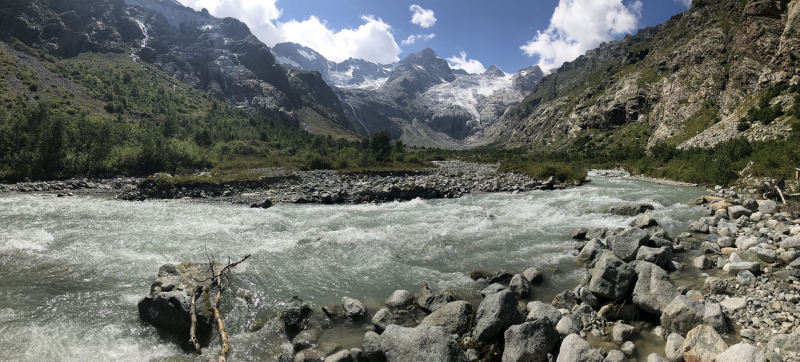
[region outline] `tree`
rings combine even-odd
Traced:
[[[387,131],[383,131],[373,134],[370,140],[371,149],[376,160],[380,162],[387,160],[391,154],[392,148],[391,141],[392,141],[391,137]]]

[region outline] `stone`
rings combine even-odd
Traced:
[[[732,274],[736,275],[741,271],[748,271],[752,273],[759,272],[761,267],[759,263],[755,262],[735,262],[727,265],[728,271]]]
[[[684,358],[686,362],[715,362],[717,356],[727,350],[728,346],[716,331],[712,327],[705,325],[699,325],[688,332],[683,347]]]
[[[650,313],[661,314],[664,310],[675,298],[678,294],[667,273],[661,268],[652,263],[642,262],[636,266],[635,270],[638,276],[633,292],[633,305],[640,309]]]
[[[701,255],[693,259],[693,266],[697,269],[704,270],[712,268],[714,262],[710,259],[704,255]]]
[[[295,355],[293,361],[296,362],[318,362],[324,360],[324,355],[321,351],[314,349],[308,349],[300,352]]]
[[[604,360],[604,362],[628,362],[628,359],[622,351],[618,350],[609,351]]]
[[[730,237],[723,237],[719,239],[718,238],[717,243],[720,247],[721,248],[728,248],[732,246],[733,246],[733,239]],[[724,230],[728,230],[727,228]]]
[[[772,337],[767,344],[766,351],[774,351],[779,348],[781,354],[792,353],[800,353],[800,339],[797,335],[779,334]]]
[[[564,315],[557,324],[555,328],[561,338],[565,338],[567,336],[571,334],[577,334],[582,330],[583,326],[581,321],[575,317],[571,315]]]
[[[756,280],[754,274],[748,270],[741,270],[737,275],[737,281],[743,286],[750,286],[754,285]]]
[[[504,334],[505,345],[502,360],[504,362],[544,362],[548,361],[547,353],[550,353],[559,341],[559,336],[549,319],[543,318],[510,327]]]
[[[329,303],[321,308],[323,312],[327,316],[332,320],[336,320],[345,317],[345,311],[342,305],[333,303]]]
[[[716,359],[717,362],[767,362],[767,358],[765,357],[764,353],[754,346],[743,342],[742,342],[728,348],[726,351],[718,355]]]
[[[680,362],[684,361],[683,354],[683,345],[685,341],[684,337],[677,333],[671,333],[667,338],[665,349],[665,354],[667,361],[672,362]]]
[[[715,329],[718,333],[722,334],[726,334],[729,332],[725,316],[723,312],[723,309],[719,303],[710,302],[706,302],[704,306],[704,312],[703,323]]]
[[[671,248],[667,247],[653,248],[645,246],[641,246],[637,253],[636,260],[641,260],[652,263],[659,266],[663,268],[667,263],[671,261],[673,256]]]
[[[707,292],[711,294],[720,294],[724,293],[727,289],[728,285],[728,281],[715,277],[708,277],[704,283],[704,287]]]
[[[452,335],[440,327],[424,326],[419,326],[415,328],[408,328],[390,324],[380,337],[380,347],[388,362],[406,362],[429,361],[454,362],[466,362],[466,357],[457,342]]]
[[[405,290],[397,290],[392,293],[385,303],[388,306],[392,308],[401,308],[409,306],[413,304],[415,300],[413,293]]]
[[[584,304],[585,304],[591,307],[595,307],[597,306],[599,302],[597,298],[590,292],[588,288],[582,286],[579,290],[578,296]]]
[[[373,325],[375,325],[377,331],[380,332],[384,330],[389,325],[395,323],[395,318],[393,314],[386,308],[382,308],[373,316],[372,321]]]
[[[763,200],[758,202],[758,212],[759,212],[763,214],[775,214],[778,208],[778,206],[776,202],[771,200]]]
[[[365,333],[363,345],[363,349],[364,355],[367,361],[372,362],[383,362],[387,360],[381,348],[381,337],[377,333],[370,331]]]
[[[780,244],[780,248],[787,250],[794,249],[800,249],[800,237],[795,236],[784,239]]]
[[[607,248],[600,239],[591,239],[581,250],[577,257],[576,256],[576,261],[587,264],[591,263],[602,251],[607,250]]]
[[[292,340],[292,346],[295,352],[298,352],[306,349],[310,349],[316,347],[318,341],[321,334],[320,329],[307,329],[298,333]]]
[[[506,287],[499,283],[494,283],[481,290],[480,295],[485,298],[490,295],[495,294],[507,289]]]
[[[773,263],[777,260],[777,256],[776,251],[759,247],[751,248],[749,251],[756,255],[758,258],[766,263]]]
[[[709,227],[707,224],[698,221],[696,222],[691,223],[688,230],[691,232],[697,233],[708,234],[709,232]]]
[[[518,304],[517,300],[511,292],[506,290],[498,293],[487,296],[480,304],[475,317],[476,323],[473,333],[473,338],[485,342],[490,342],[501,336],[507,328],[522,321],[522,317],[517,308]]]
[[[757,200],[751,199],[746,199],[742,204],[742,206],[748,209],[753,212],[757,212],[759,207],[759,204]]]
[[[351,361],[354,362],[367,362],[367,361],[366,357],[362,349],[357,348],[352,348],[348,351],[350,352]]]
[[[634,356],[636,352],[636,348],[635,344],[631,341],[626,341],[628,342],[624,342],[621,346],[620,349],[625,355],[625,356],[630,358],[634,357]]]
[[[349,350],[342,350],[340,351],[335,353],[329,356],[324,359],[324,362],[351,362],[351,354]]]
[[[606,228],[594,228],[596,229],[592,229],[586,234],[586,238],[587,240],[600,239],[604,239],[606,238],[608,233],[608,229]]]
[[[565,338],[562,342],[556,362],[602,362],[604,358],[596,351],[592,349],[589,343],[576,334],[571,334]]]
[[[621,344],[624,342],[632,340],[637,333],[636,329],[632,326],[620,323],[614,325],[612,332],[612,337],[615,343]]]
[[[626,262],[632,261],[636,257],[639,247],[646,244],[649,240],[650,237],[647,232],[639,228],[630,228],[615,236],[611,242],[611,250],[616,256]]]
[[[736,205],[738,206],[732,206],[728,208],[728,214],[730,218],[734,220],[738,219],[743,216],[748,217],[749,219],[750,215],[751,217],[752,211],[742,206]]]
[[[543,276],[541,272],[540,272],[537,268],[533,267],[526,269],[521,275],[531,283],[539,283],[543,280]]]
[[[647,358],[647,362],[662,362],[666,361],[664,358],[657,354],[655,353],[651,353]]]
[[[469,330],[473,309],[470,303],[463,301],[455,301],[445,305],[423,319],[420,325],[442,327],[451,334],[463,334]]]
[[[348,297],[343,297],[342,301],[342,305],[345,311],[345,316],[349,318],[359,318],[365,316],[367,313],[367,309],[362,302],[356,299]]]
[[[593,270],[589,289],[595,296],[608,299],[617,300],[626,296],[630,290],[636,276],[635,269],[613,254],[607,253],[602,256],[596,264]]]
[[[570,237],[573,239],[582,240],[586,238],[586,234],[590,231],[588,229],[584,228],[576,228],[578,229],[574,229],[570,234]]]
[[[556,325],[560,320],[562,316],[560,312],[553,306],[538,301],[535,301],[528,303],[527,308],[528,312],[526,320],[530,322],[539,319],[547,319],[552,323],[550,324]]]
[[[661,325],[669,331],[683,334],[688,332],[697,325],[702,323],[705,312],[703,304],[695,300],[684,295],[678,295],[664,310],[660,319]]]
[[[633,220],[629,225],[630,226],[636,228],[640,228],[644,229],[645,228],[654,227],[659,225],[657,221],[649,216],[645,214]]]
[[[577,305],[579,301],[577,297],[573,291],[567,290],[557,295],[553,300],[551,304],[558,309],[565,309],[570,310]]]
[[[427,284],[424,284],[417,298],[417,302],[420,307],[424,310],[429,312],[433,312],[442,306],[453,301],[455,301],[455,297],[451,294],[446,292],[435,293],[429,288]]]
[[[609,209],[609,212],[616,215],[625,216],[635,216],[644,213],[649,210],[654,210],[654,206],[650,204],[638,204],[636,205],[620,205],[614,206]]]
[[[631,321],[635,319],[638,315],[636,308],[632,304],[627,303],[620,305],[609,304],[602,307],[598,312],[598,316],[613,321],[620,320],[627,321]]]
[[[734,313],[738,310],[746,307],[746,298],[727,298],[720,302],[720,304],[725,311],[730,314]]]
[[[510,290],[516,295],[520,297],[527,297],[530,292],[530,282],[520,274],[516,274],[512,279],[509,286]]]

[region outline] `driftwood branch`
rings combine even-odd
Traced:
[[[775,186],[775,188],[780,196],[784,205],[786,205],[786,201],[779,187],[777,186]]]
[[[226,362],[230,347],[227,331],[226,330],[219,309],[219,305],[223,288],[222,280],[226,272],[248,259],[251,255],[247,255],[242,259],[234,263],[230,263],[222,269],[214,277],[214,285],[217,289],[216,299],[213,305],[214,312],[214,316],[217,322],[221,350],[218,355],[218,362]]]
[[[196,337],[196,327],[197,323],[196,308],[196,301],[197,294],[202,292],[203,288],[200,286],[198,286],[191,297],[190,304],[191,327],[190,328],[190,339],[189,341],[195,349],[195,351],[200,351],[201,347]]]

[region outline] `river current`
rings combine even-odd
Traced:
[[[222,304],[233,347],[231,361],[272,360],[281,347],[272,322],[279,303],[295,295],[316,306],[340,302],[343,295],[363,300],[372,315],[395,289],[404,289],[417,293],[424,282],[435,290],[450,288],[464,296],[474,295],[481,286],[468,277],[472,270],[520,272],[533,265],[545,271],[546,283],[533,289],[533,299],[550,301],[556,293],[574,287],[582,274],[581,266],[571,262],[576,242],[569,239],[569,232],[578,227],[624,228],[633,218],[605,214],[607,208],[621,203],[650,202],[657,208],[650,214],[673,235],[682,232],[702,211],[691,205],[703,190],[596,177],[586,186],[566,190],[519,193],[476,194],[453,200],[417,200],[377,205],[281,205],[265,210],[211,202],[179,201],[124,202],[96,196],[57,198],[53,195],[23,194],[0,194],[0,348],[2,361],[177,361],[189,358],[176,344],[161,339],[154,328],[139,321],[136,303],[145,296],[161,264],[189,261],[205,262],[208,254],[223,263],[251,253],[251,258],[235,269],[236,279]],[[345,347],[357,347],[364,330],[356,328],[335,341]]]

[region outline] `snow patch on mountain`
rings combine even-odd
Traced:
[[[483,75],[471,75],[459,75],[455,81],[448,83],[446,82],[433,87],[423,94],[426,97],[430,98],[438,104],[453,105],[461,108],[465,110],[473,116],[474,120],[481,122],[481,113],[477,106],[481,97],[489,97],[500,91],[511,91],[512,83],[512,75],[507,75],[504,77],[494,77]]]

